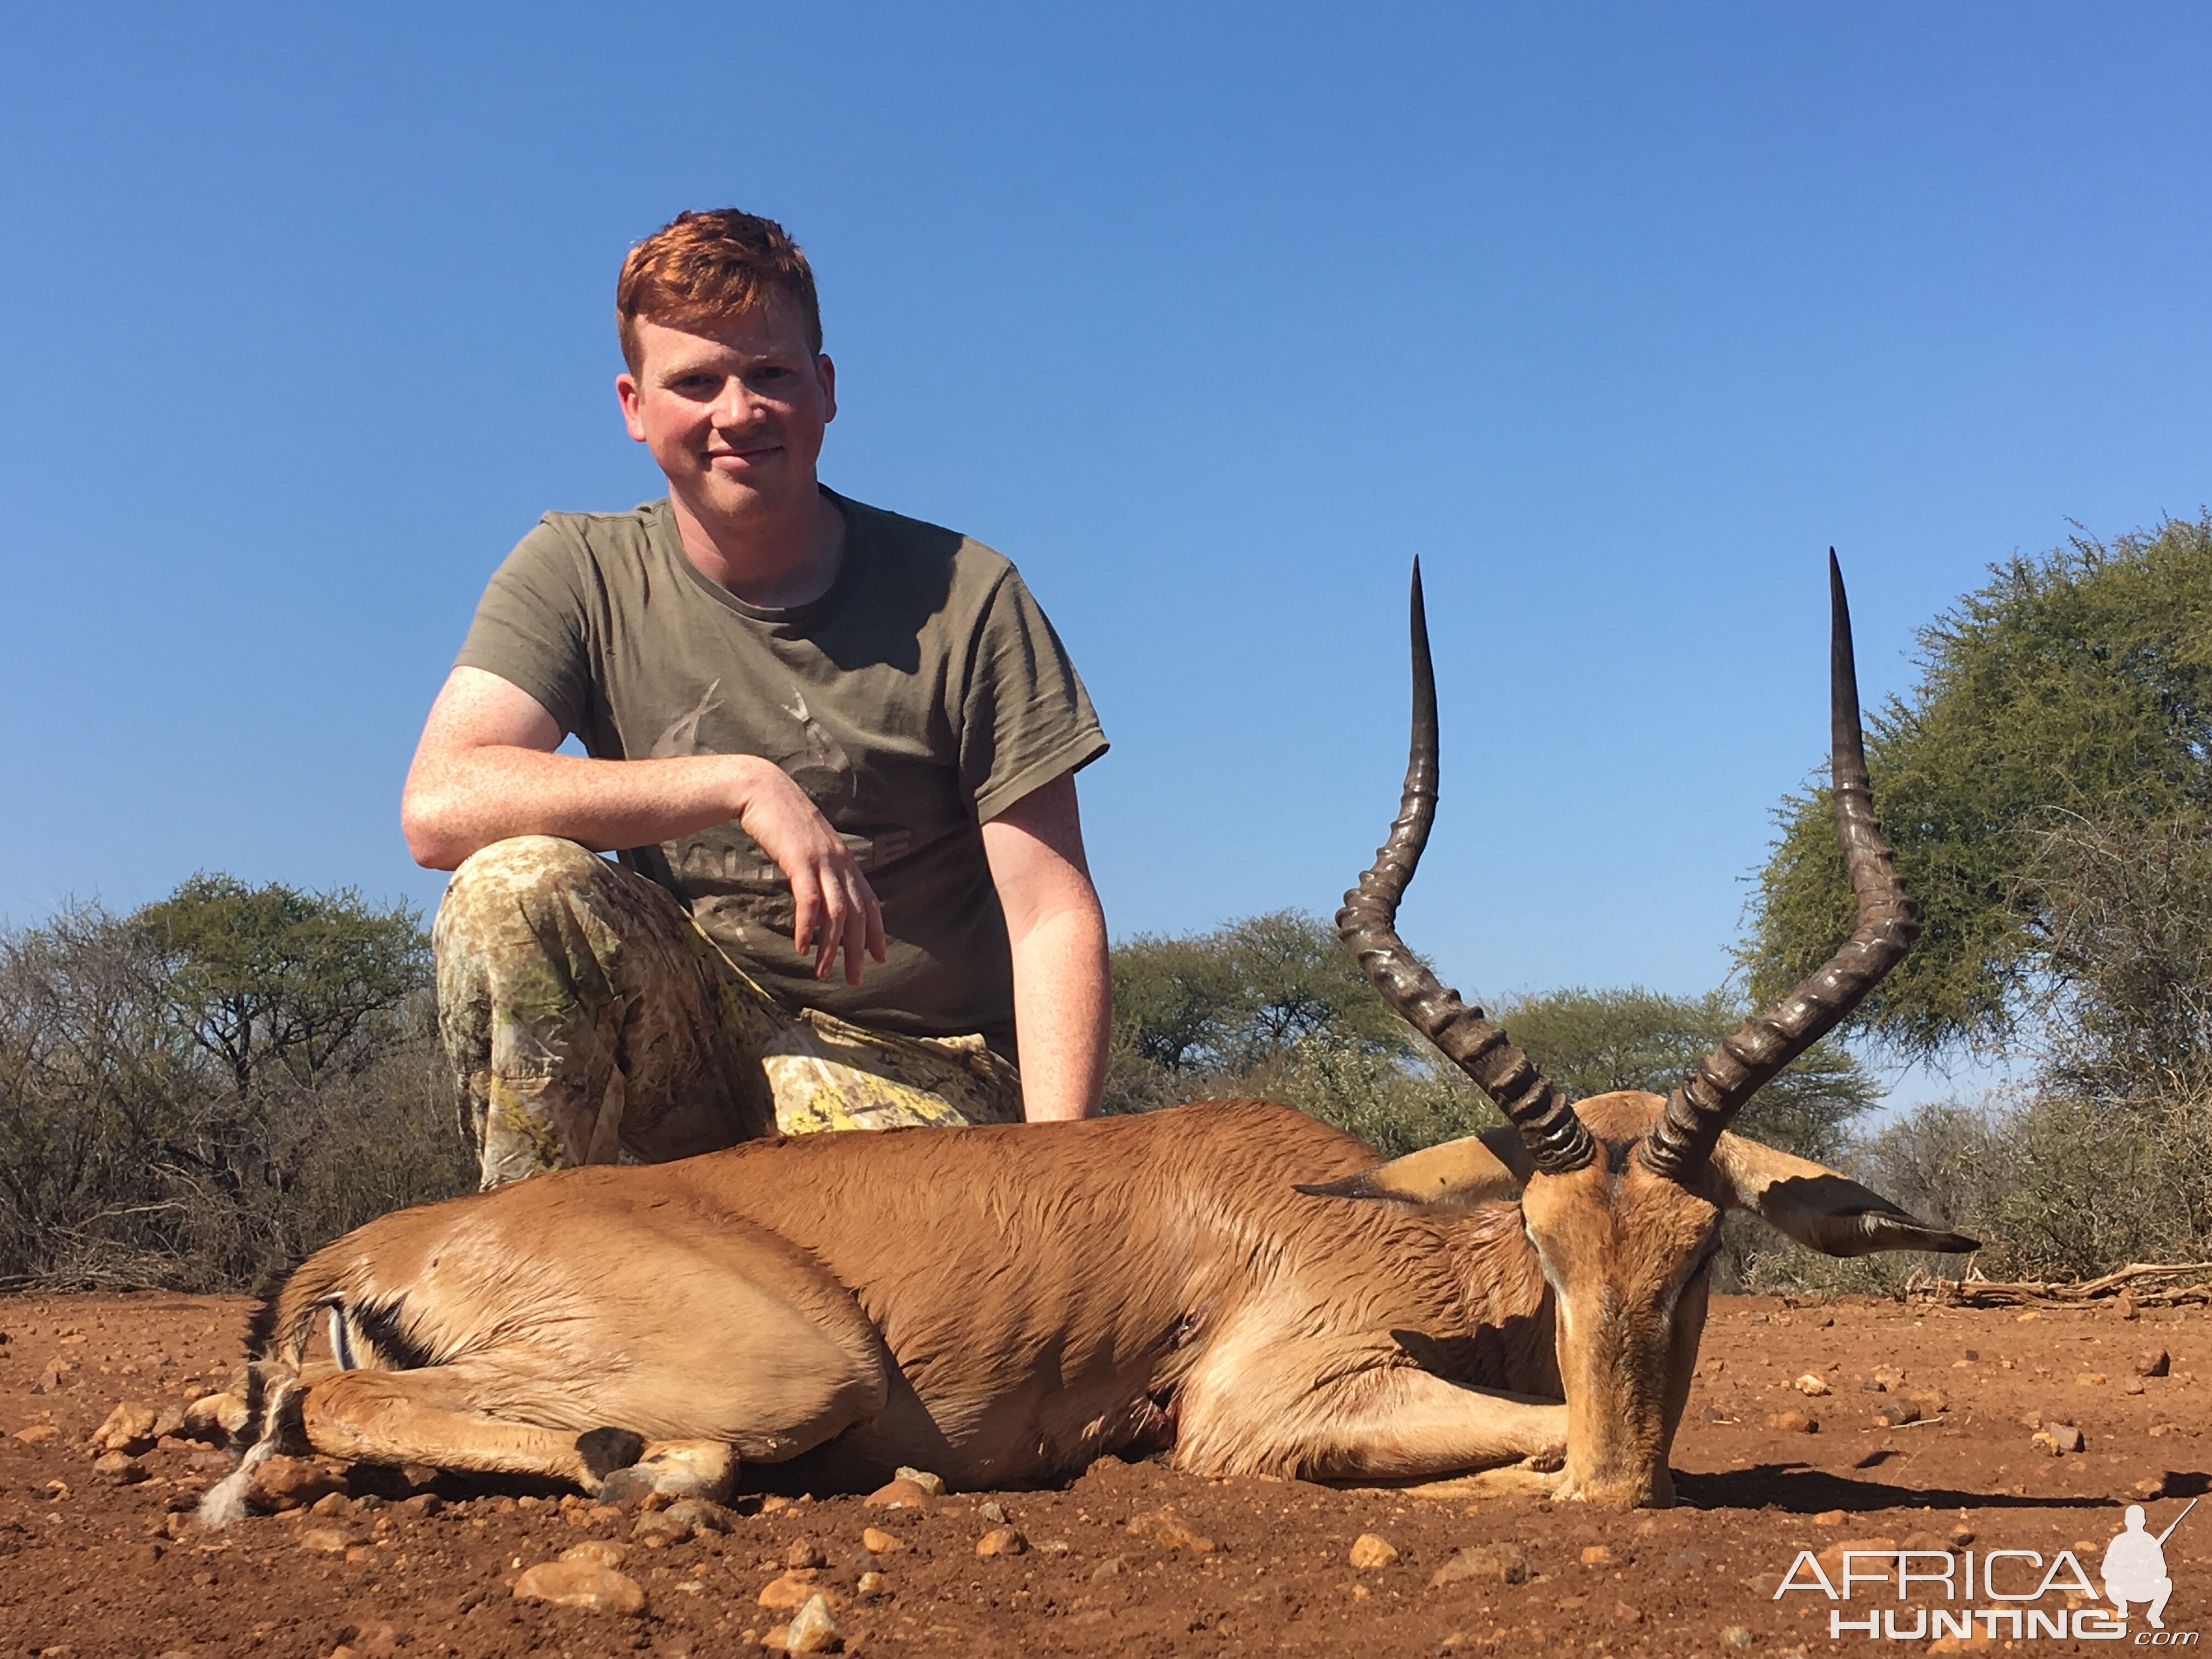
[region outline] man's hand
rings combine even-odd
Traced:
[[[1031,1121],[1090,1116],[1098,1109],[1112,1011],[1105,923],[1085,860],[1073,775],[1068,772],[1038,787],[981,826],[985,854],[1006,916],[1012,958],[1018,1041],[1025,1117]]]
[[[765,758],[743,755],[703,755],[632,761],[600,761],[556,754],[562,733],[550,714],[526,691],[486,671],[457,666],[434,703],[402,797],[402,824],[412,854],[425,867],[451,870],[482,847],[514,836],[539,834],[568,837],[599,852],[654,845],[735,818],[791,881],[796,903],[794,948],[815,952],[817,978],[829,978],[842,951],[847,982],[860,984],[864,953],[881,963],[886,952],[879,904],[842,839],[795,782]]]
[[[735,815],[739,824],[789,878],[795,902],[794,948],[800,953],[815,951],[815,978],[829,979],[842,950],[846,983],[855,988],[862,983],[863,952],[879,964],[887,959],[879,900],[855,864],[846,843],[799,787],[776,766],[758,760],[742,780],[746,798]],[[722,758],[755,760],[750,756]]]

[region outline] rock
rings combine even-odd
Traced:
[[[898,1552],[907,1547],[903,1541],[895,1535],[874,1527],[865,1527],[861,1534],[862,1547],[872,1553],[878,1556]]]
[[[930,1495],[921,1485],[910,1480],[901,1478],[894,1480],[869,1494],[864,1501],[866,1505],[874,1507],[927,1509]]]
[[[899,1480],[909,1480],[924,1490],[926,1494],[933,1498],[943,1497],[946,1492],[945,1485],[941,1477],[929,1472],[902,1465],[895,1470],[895,1477]]]
[[[2085,1371],[2075,1375],[2074,1380],[2077,1386],[2103,1386],[2107,1380],[2104,1373],[2092,1371]]]
[[[1001,1526],[987,1532],[976,1543],[975,1551],[977,1557],[986,1559],[1017,1556],[1025,1553],[1028,1547],[1027,1540],[1018,1530],[1010,1526]]]
[[[1919,1407],[1909,1398],[1900,1397],[1891,1401],[1875,1413],[1875,1421],[1878,1425],[1897,1427],[1921,1420],[1922,1413]]]
[[[1923,1413],[1935,1414],[1948,1412],[1950,1403],[1947,1392],[1933,1387],[1907,1390],[1905,1397],[1920,1407]]]
[[[1182,1549],[1200,1554],[1214,1553],[1218,1547],[1214,1540],[1198,1534],[1175,1515],[1171,1508],[1165,1508],[1131,1517],[1125,1526],[1128,1534],[1162,1547]]]
[[[2153,1501],[2166,1495],[2167,1481],[2163,1474],[2158,1476],[2144,1478],[2133,1483],[2131,1489],[2134,1495],[2144,1502]]]
[[[302,1529],[298,1537],[298,1547],[313,1553],[343,1556],[352,1545],[354,1541],[344,1529],[332,1527],[312,1527]]]
[[[871,1570],[861,1574],[856,1583],[856,1594],[865,1599],[877,1597],[885,1593],[886,1580],[882,1571]]]
[[[1816,1373],[1807,1372],[1796,1378],[1790,1386],[1802,1394],[1809,1397],[1817,1397],[1829,1395],[1832,1391],[1826,1378]]]
[[[808,1601],[793,1618],[786,1633],[785,1650],[793,1653],[817,1653],[832,1651],[838,1643],[838,1632],[825,1598],[818,1595]]]
[[[1618,1565],[1618,1559],[1607,1545],[1600,1543],[1585,1547],[1580,1553],[1581,1564],[1586,1566],[1609,1566]]]
[[[987,1501],[980,1506],[977,1512],[981,1518],[996,1527],[1008,1524],[1009,1517],[1002,1506],[994,1500]]]
[[[643,1613],[647,1600],[641,1587],[626,1574],[587,1560],[563,1560],[533,1565],[516,1579],[512,1591],[514,1599],[542,1601],[558,1605],[630,1617]]]
[[[1897,1368],[1887,1366],[1877,1366],[1873,1372],[1873,1378],[1882,1384],[1889,1391],[1894,1392],[1901,1389],[1905,1380],[1904,1373]]]
[[[1720,1639],[1725,1646],[1741,1649],[1751,1646],[1753,1639],[1753,1634],[1748,1628],[1739,1625],[1724,1627],[1720,1633]]]
[[[828,1565],[828,1558],[822,1549],[811,1540],[802,1536],[794,1540],[786,1552],[784,1565],[790,1569],[807,1569],[820,1568]]]
[[[1861,1392],[1885,1393],[1888,1391],[1887,1383],[1877,1377],[1863,1380],[1860,1385]]]
[[[2144,1380],[2139,1376],[2131,1376],[2124,1380],[2122,1385],[2122,1393],[2130,1395],[2139,1395],[2146,1393],[2146,1385]]]
[[[341,1492],[328,1492],[307,1507],[309,1514],[329,1518],[343,1519],[351,1518],[355,1513],[355,1504]]]
[[[235,1394],[222,1391],[196,1398],[184,1408],[182,1431],[185,1436],[223,1445],[245,1426],[248,1414],[245,1401]]]
[[[649,1510],[640,1515],[632,1528],[632,1540],[648,1548],[663,1549],[688,1541],[693,1535],[694,1528],[687,1521],[673,1516],[671,1510]]]
[[[797,1609],[818,1592],[816,1569],[794,1569],[787,1571],[769,1582],[757,1595],[757,1605],[774,1610]]]
[[[1703,1553],[1695,1549],[1684,1548],[1670,1551],[1665,1558],[1665,1564],[1670,1569],[1679,1571],[1704,1571],[1710,1567],[1710,1559]]]
[[[444,1509],[444,1498],[434,1492],[422,1492],[404,1499],[396,1506],[400,1513],[412,1516],[426,1518],[438,1514]]]
[[[1517,1584],[1528,1582],[1530,1573],[1527,1558],[1518,1547],[1510,1543],[1493,1543],[1467,1547],[1455,1553],[1431,1577],[1432,1588],[1465,1580],[1488,1581]]]
[[[151,1449],[160,1437],[155,1430],[160,1413],[155,1407],[141,1402],[127,1401],[118,1404],[89,1437],[92,1443],[100,1451],[139,1453]]]
[[[662,1514],[670,1521],[688,1526],[696,1534],[714,1533],[723,1534],[731,1530],[729,1513],[716,1503],[696,1496],[676,1499]]]
[[[2084,1441],[2079,1429],[2072,1425],[2053,1424],[2031,1435],[2031,1443],[2052,1457],[2084,1449]]]
[[[61,1431],[52,1423],[36,1423],[15,1431],[14,1438],[27,1444],[38,1444],[58,1438]]]
[[[2163,1348],[2147,1349],[2139,1353],[2133,1363],[2135,1375],[2143,1377],[2161,1377],[2170,1375],[2171,1360],[2169,1353]]]
[[[560,1559],[563,1561],[582,1561],[611,1570],[621,1569],[626,1563],[631,1552],[629,1545],[613,1540],[590,1540],[575,1545],[562,1552]]]
[[[1808,1414],[1799,1411],[1785,1411],[1769,1415],[1765,1420],[1769,1430],[1789,1433],[1816,1433],[1819,1429],[1818,1420]]]
[[[1376,1534],[1363,1534],[1352,1543],[1348,1553],[1348,1564],[1357,1569],[1378,1569],[1394,1565],[1401,1559],[1399,1551],[1387,1540]]]
[[[1620,1601],[1615,1603],[1613,1612],[1616,1619],[1625,1623],[1636,1624],[1643,1622],[1644,1615],[1640,1608],[1625,1601]]]
[[[95,1474],[110,1484],[126,1486],[143,1481],[148,1478],[148,1471],[138,1459],[119,1450],[105,1453],[96,1459],[93,1466]]]
[[[656,1494],[652,1474],[633,1466],[614,1470],[600,1482],[595,1496],[599,1504],[619,1507],[639,1506]]]
[[[1124,1576],[1127,1571],[1127,1558],[1117,1554],[1105,1559],[1091,1572],[1090,1580],[1093,1584]]]
[[[252,1499],[262,1509],[278,1512],[307,1507],[328,1494],[343,1491],[343,1478],[312,1460],[274,1455],[256,1467],[250,1476],[249,1491]]]

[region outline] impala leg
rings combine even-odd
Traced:
[[[1348,1382],[1332,1419],[1333,1431],[1310,1455],[1313,1474],[1324,1479],[1399,1479],[1432,1477],[1529,1459],[1538,1467],[1558,1468],[1566,1443],[1567,1419],[1565,1404],[1453,1383],[1424,1370],[1401,1368]]]
[[[1194,1412],[1186,1399],[1176,1455],[1177,1466],[1212,1474],[1279,1474],[1317,1480],[1426,1480],[1529,1459],[1534,1467],[1556,1468],[1566,1443],[1567,1421],[1565,1404],[1454,1383],[1419,1369],[1398,1367],[1363,1371],[1285,1401],[1247,1395],[1215,1411]]]
[[[601,1429],[584,1434],[492,1417],[470,1407],[471,1391],[486,1380],[471,1375],[477,1367],[459,1364],[402,1371],[352,1370],[327,1378],[310,1388],[301,1407],[302,1428],[314,1450],[336,1458],[374,1463],[421,1462],[447,1469],[537,1475],[570,1481],[592,1490],[611,1469],[635,1461],[643,1443],[635,1434]]]

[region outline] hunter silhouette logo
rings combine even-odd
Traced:
[[[2124,1529],[2112,1539],[2103,1557],[2100,1571],[2107,1597],[2113,1604],[2115,1617],[2126,1619],[2130,1602],[2147,1602],[2146,1618],[2153,1629],[2164,1630],[2162,1614],[2174,1588],[2164,1560],[2163,1544],[2197,1502],[2195,1498],[2164,1531],[2154,1535],[2147,1532],[2145,1510],[2141,1504],[2130,1504],[2124,1513]]]

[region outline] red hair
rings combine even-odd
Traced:
[[[779,292],[798,303],[807,325],[810,349],[819,353],[823,340],[815,279],[805,255],[778,222],[732,209],[700,212],[686,211],[632,248],[623,262],[617,289],[617,327],[623,355],[633,375],[641,371],[642,356],[635,325],[641,318],[674,326],[728,319],[762,306]]]

